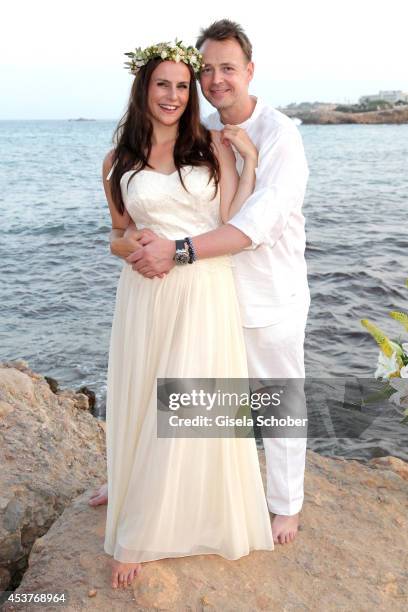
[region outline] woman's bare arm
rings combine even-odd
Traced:
[[[141,248],[136,238],[137,229],[126,209],[122,215],[118,212],[113,200],[110,183],[107,177],[112,167],[113,159],[113,149],[104,157],[102,172],[104,189],[111,216],[112,224],[112,229],[109,236],[110,244],[110,252],[114,255],[124,259],[139,248]]]
[[[235,126],[226,126],[222,132],[212,131],[214,149],[220,165],[220,194],[221,198],[220,209],[221,218],[223,223],[227,223],[241,207],[253,192],[255,185],[256,176],[255,172],[258,160],[258,154],[256,149],[243,129]],[[235,156],[229,143],[234,144],[244,160],[243,170],[240,177],[237,172]]]

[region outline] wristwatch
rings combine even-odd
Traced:
[[[177,264],[181,264],[181,265],[189,263],[190,256],[189,253],[188,247],[187,247],[184,239],[180,239],[182,240],[177,240],[175,241],[176,245],[176,252],[174,258],[175,263]]]

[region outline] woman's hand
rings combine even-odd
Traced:
[[[125,259],[144,245],[144,243],[147,239],[151,239],[156,236],[152,231],[146,228],[138,231],[136,227],[132,222],[125,231],[112,229],[111,233],[110,242],[110,249],[112,254],[121,258]]]
[[[253,160],[257,166],[258,160],[258,151],[250,138],[244,129],[238,126],[227,124],[221,132],[221,142],[226,145],[233,145],[244,160]]]
[[[110,250],[112,254],[116,256],[124,259],[139,248],[141,248],[141,246],[135,238],[127,237],[123,236],[111,239],[110,244]]]

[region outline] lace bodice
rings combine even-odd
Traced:
[[[134,170],[127,171],[121,178],[121,187],[123,200],[128,211],[138,228],[149,228],[159,235],[166,238],[175,239],[181,236],[195,235],[209,231],[216,228],[221,224],[219,209],[219,189],[214,199],[214,181],[208,182],[209,172],[206,167],[199,167],[185,166],[181,170],[186,189],[181,184],[177,171],[169,175],[149,170],[143,170],[139,172],[128,182]]]

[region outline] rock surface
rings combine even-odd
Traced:
[[[45,533],[63,511],[67,504],[81,492],[106,478],[106,465],[104,424],[98,421],[88,412],[88,396],[70,391],[60,391],[55,395],[44,377],[31,371],[25,362],[13,362],[9,364],[0,364],[0,588],[12,588],[19,580],[27,564],[27,557],[34,541]]]
[[[128,589],[113,590],[110,586],[110,558],[103,550],[106,507],[90,508],[87,502],[90,491],[83,493],[62,514],[43,537],[37,540],[30,555],[29,566],[17,593],[42,592],[65,592],[67,596],[66,610],[136,611],[157,610],[190,610],[251,611],[255,610],[284,611],[378,610],[395,612],[406,610],[408,605],[408,512],[408,483],[393,470],[393,461],[386,465],[363,465],[355,461],[326,458],[308,450],[304,508],[301,515],[301,528],[294,543],[276,546],[273,552],[257,551],[237,561],[228,561],[213,555],[164,560],[144,564],[142,572]],[[34,610],[35,606],[6,604],[4,610]],[[264,477],[264,456],[260,453],[261,464]],[[59,610],[58,606],[49,605],[46,610]]]
[[[103,479],[105,472],[104,427],[85,410],[84,400],[70,391],[55,396],[43,378],[20,364],[19,369],[0,367],[0,462],[0,552],[0,589],[6,587],[13,565],[3,563],[8,556],[18,564],[36,537],[29,559],[29,566],[14,594],[35,593],[66,593],[66,604],[40,605],[47,610],[137,611],[158,610],[286,611],[376,610],[397,612],[408,609],[408,464],[393,457],[374,459],[365,464],[350,460],[333,459],[308,451],[304,503],[299,534],[293,544],[276,545],[274,552],[258,551],[236,561],[228,561],[214,555],[169,559],[144,564],[142,572],[129,588],[114,590],[110,587],[110,558],[103,550],[106,506],[91,508],[87,501],[95,482]],[[38,610],[38,603],[4,603],[3,610]],[[265,479],[264,455],[260,451],[261,468]]]
[[[331,110],[316,110],[301,112],[282,109],[284,113],[291,117],[296,117],[302,120],[302,124],[395,124],[399,124],[408,123],[408,108],[396,108],[392,109],[355,113],[347,112],[342,112]]]

